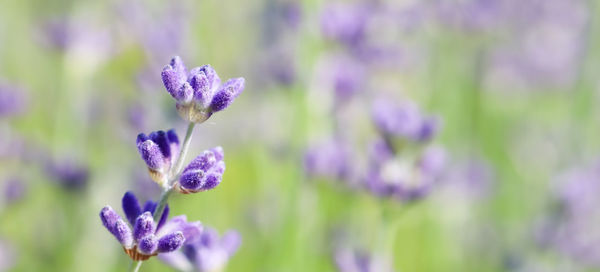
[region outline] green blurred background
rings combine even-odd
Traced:
[[[176,195],[170,201],[171,215],[184,214],[222,232],[234,228],[242,234],[242,245],[227,265],[227,271],[336,271],[334,256],[338,235],[354,246],[377,253],[382,239],[391,244],[388,253],[397,271],[596,271],[597,264],[581,260],[552,246],[540,246],[536,238],[539,222],[545,220],[555,207],[555,178],[567,170],[592,162],[598,157],[600,113],[597,73],[600,61],[597,1],[395,1],[374,1],[370,3],[393,14],[373,14],[368,38],[400,52],[401,57],[386,59],[382,65],[364,65],[370,77],[341,113],[342,130],[356,140],[356,148],[363,151],[374,130],[369,120],[371,104],[380,94],[416,101],[425,111],[439,116],[444,125],[434,144],[446,149],[449,172],[471,158],[483,161],[489,171],[483,194],[461,184],[462,175],[438,184],[426,198],[415,203],[378,199],[367,192],[350,190],[336,181],[306,178],[302,158],[307,147],[332,133],[332,91],[323,72],[330,57],[345,52],[341,45],[324,37],[321,30],[322,12],[330,3],[323,1],[252,0],[248,1],[5,1],[0,1],[0,79],[22,95],[19,113],[0,117],[0,188],[7,188],[12,178],[24,184],[23,194],[14,200],[5,192],[0,199],[0,237],[4,250],[0,250],[0,271],[125,271],[131,262],[101,223],[97,214],[105,204],[117,207],[124,192],[131,189],[145,199],[157,199],[161,190],[147,178],[134,143],[137,133],[175,128],[182,136],[186,125],[176,114],[174,103],[160,81],[160,71],[173,55],[180,55],[189,67],[211,64],[223,79],[241,76],[246,78],[245,92],[227,109],[196,128],[188,158],[216,145],[224,147],[227,167],[223,182],[214,190],[192,195]],[[75,189],[60,182],[47,171],[53,162],[84,166],[90,173],[86,185]],[[471,2],[495,3],[520,17],[491,16],[490,23],[478,21],[483,11],[466,9]],[[168,271],[167,266],[154,257],[143,265],[141,271]],[[441,7],[460,10],[457,16],[444,21]],[[600,251],[600,245],[591,238],[586,251]],[[597,226],[599,216],[590,215],[589,224]],[[475,26],[464,22],[474,18]]]

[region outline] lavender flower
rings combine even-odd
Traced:
[[[366,81],[366,72],[362,65],[352,58],[343,56],[337,56],[331,60],[330,67],[327,69],[328,71],[331,83],[336,96],[336,101],[343,101],[348,99],[353,95],[365,87]]]
[[[541,245],[549,246],[564,256],[568,257],[584,265],[594,267],[600,267],[600,232],[596,223],[600,217],[597,207],[600,203],[596,193],[600,190],[598,180],[600,176],[600,163],[596,162],[592,164],[584,164],[559,175],[556,180],[554,196],[556,202],[548,214],[545,225],[539,226],[543,232],[540,236],[546,241],[539,241]]]
[[[220,147],[216,147],[206,151],[201,155],[192,160],[188,166],[184,169],[176,186],[181,193],[194,193],[209,190],[214,188],[221,182],[223,174],[225,170],[225,166],[223,149]]]
[[[7,204],[13,203],[23,198],[27,191],[27,186],[21,178],[13,177],[5,181],[3,188],[4,199]]]
[[[390,272],[395,271],[390,261],[382,256],[377,255],[344,247],[336,250],[334,258],[337,269],[341,272]]]
[[[173,97],[177,101],[176,106],[178,113],[184,120],[195,123],[201,123],[205,121],[214,113],[222,110],[228,107],[239,94],[243,91],[245,83],[244,78],[236,78],[230,79],[223,84],[216,72],[210,65],[205,65],[201,67],[197,67],[187,72],[182,60],[178,57],[174,57],[169,64],[162,70],[162,79],[166,89]]]
[[[304,165],[306,174],[311,177],[323,177],[331,179],[342,180],[346,179],[350,177],[351,165],[349,160],[350,156],[350,152],[344,144],[338,141],[331,141],[329,142],[325,142],[314,146],[308,149],[304,157]]]
[[[433,184],[438,180],[444,169],[445,157],[445,153],[440,148],[428,148],[420,155],[416,159],[409,156],[395,156],[392,150],[384,151],[382,147],[386,145],[382,139],[380,142],[376,142],[371,155],[371,165],[368,171],[365,181],[365,185],[371,192],[380,197],[393,197],[403,201],[414,201],[422,198],[429,193]]]
[[[388,101],[380,100],[374,104],[372,116],[373,121],[377,128],[384,137],[390,137],[395,140],[419,142],[421,143],[430,141],[436,134],[439,128],[439,120],[435,117],[425,116],[416,105],[410,102],[404,102],[399,105],[395,105]]]
[[[0,83],[0,117],[7,117],[16,115],[23,112],[25,107],[25,96],[22,90],[17,87],[9,85],[4,83]]]
[[[363,42],[365,38],[368,18],[365,7],[358,5],[353,5],[347,4],[343,5],[339,4],[333,5],[333,4],[324,8],[324,10],[321,16],[321,29],[325,37],[335,40],[350,46],[355,46]]]
[[[207,227],[200,235],[191,241],[186,242],[181,251],[160,255],[161,260],[175,268],[184,271],[188,271],[194,269],[198,271],[222,271],[230,258],[235,254],[239,247],[241,242],[241,238],[238,232],[229,230],[221,238],[215,229]]]
[[[160,185],[166,184],[169,172],[171,170],[171,166],[175,163],[179,149],[179,140],[176,132],[172,129],[167,132],[161,131],[156,131],[149,134],[148,136],[142,133],[137,136],[137,148],[142,158],[148,166],[148,170],[152,179]]]
[[[89,179],[89,171],[88,167],[80,163],[78,163],[72,160],[65,160],[61,161],[56,160],[47,162],[46,169],[46,173],[59,184],[68,190],[77,191],[83,190],[87,186]]]
[[[122,207],[130,226],[108,205],[101,210],[100,215],[103,224],[121,244],[128,255],[135,261],[145,260],[160,253],[165,253],[174,251],[180,248],[186,240],[198,235],[202,230],[202,225],[198,222],[187,222],[185,215],[175,217],[167,221],[169,210],[167,205],[159,221],[155,222],[152,216],[156,208],[157,203],[151,201],[147,201],[142,209],[134,193],[128,192],[123,196],[122,203]]]

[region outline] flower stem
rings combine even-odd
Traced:
[[[154,217],[155,223],[159,221],[166,206],[168,199],[171,194],[173,190],[172,185],[181,171],[182,165],[188,150],[191,140],[195,123],[190,122],[188,126],[185,138],[176,162],[173,168],[171,169],[170,176],[165,187],[164,191],[161,195],[154,213]]]
[[[136,272],[138,272],[142,264],[142,261],[138,261],[137,264],[134,262],[132,262],[131,269],[132,267],[131,271]]]
[[[181,170],[188,149],[190,144],[194,128],[196,123],[190,122],[187,129],[186,134],[180,153],[174,166],[171,170],[171,179],[174,179]],[[169,186],[172,184],[168,184]]]
[[[168,199],[171,194],[173,190],[172,188],[167,188],[161,195],[155,211],[154,214],[154,221],[158,223],[166,206]]]

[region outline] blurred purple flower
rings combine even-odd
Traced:
[[[487,196],[492,188],[494,179],[494,173],[491,165],[481,158],[477,157],[472,157],[468,159],[459,161],[448,167],[448,171],[444,176],[445,183],[450,187],[458,190],[468,196],[477,197]]]
[[[128,255],[135,261],[146,260],[160,253],[172,252],[180,248],[186,240],[190,240],[202,232],[202,225],[198,222],[188,222],[185,215],[175,217],[167,220],[169,212],[168,205],[165,209],[159,221],[155,222],[152,216],[156,208],[157,203],[148,200],[142,208],[133,193],[128,192],[123,196],[122,203],[122,207],[130,226],[109,206],[105,206],[100,213],[100,217],[103,224],[121,244]]]
[[[596,162],[590,165],[583,165],[559,175],[556,180],[555,198],[558,205],[554,205],[547,215],[545,220],[538,223],[536,236],[538,244],[551,248],[585,266],[600,267],[600,232],[597,224],[600,214],[597,208],[600,204],[600,200],[597,196],[600,191],[600,163]]]
[[[382,153],[381,148],[373,148],[373,150],[378,150],[379,153],[371,156],[371,165],[365,178],[365,185],[371,192],[380,197],[393,197],[403,201],[414,201],[422,198],[430,192],[431,188],[439,179],[444,169],[445,163],[445,152],[439,148],[427,148],[415,161],[409,157],[401,156],[391,157],[392,151]],[[382,145],[380,142],[374,145]]]
[[[337,3],[335,4],[328,4],[323,10],[321,17],[321,31],[325,37],[345,44],[351,47],[356,46],[364,41],[366,34],[368,15],[369,8],[356,4],[345,4]]]
[[[378,100],[373,107],[372,115],[373,121],[379,132],[386,137],[390,137],[394,140],[407,140],[417,142],[427,142],[436,136],[439,126],[438,118],[424,115],[418,107],[414,103],[406,101],[398,105],[396,105],[386,100]]]
[[[327,69],[336,98],[337,104],[347,100],[358,92],[364,90],[367,78],[366,71],[360,63],[352,58],[339,56],[331,60],[330,67]]]
[[[207,272],[216,271],[223,271],[228,261],[235,253],[238,249],[241,243],[241,238],[239,233],[231,230],[226,232],[221,238],[215,229],[206,227],[200,235],[191,240],[186,242],[181,251],[160,255],[160,259],[171,266],[182,271],[189,271],[193,269],[199,271]]]
[[[89,171],[88,167],[80,163],[78,163],[72,160],[65,160],[61,161],[53,160],[46,163],[45,169],[47,174],[51,178],[64,188],[71,191],[79,191],[83,190],[87,187],[89,179]]]
[[[395,271],[391,262],[382,256],[377,255],[344,247],[336,250],[334,258],[337,269],[340,272],[391,272]]]
[[[6,180],[4,184],[3,189],[4,199],[7,204],[13,203],[22,199],[27,192],[27,187],[25,182],[21,178],[13,177]]]
[[[304,165],[306,174],[310,177],[318,177],[339,180],[345,180],[351,177],[351,163],[349,160],[351,157],[351,153],[348,147],[343,142],[336,140],[326,142],[310,147],[306,152],[304,158]]]
[[[8,84],[4,83],[0,83],[0,117],[8,117],[16,115],[22,113],[25,109],[26,99],[24,91],[16,86],[12,86]]]

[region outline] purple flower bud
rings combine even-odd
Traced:
[[[167,219],[170,211],[169,205],[166,205],[164,209],[160,219],[157,225],[157,227],[156,229],[158,230],[163,226]],[[154,208],[152,212],[154,215]]]
[[[114,228],[114,233],[113,233],[116,238],[125,248],[129,249],[133,247],[134,243],[133,236],[131,230],[125,221],[119,218],[116,222]]]
[[[224,155],[221,147],[216,147],[212,149],[204,151],[203,154],[195,158],[184,170],[181,175],[179,182],[179,188],[182,193],[193,193],[212,189],[220,183],[225,169],[225,164],[223,160]]]
[[[185,67],[184,67],[183,63],[180,58],[176,56],[171,60],[170,64],[164,67],[161,75],[163,83],[168,92],[177,100],[179,96],[178,93],[182,86],[186,81]]]
[[[152,255],[157,250],[158,246],[158,241],[155,235],[149,234],[149,235],[142,237],[138,242],[138,248],[137,248],[140,253],[147,255]]]
[[[181,247],[185,241],[185,237],[181,231],[177,231],[177,232],[166,235],[160,238],[158,242],[158,252],[162,253],[175,251]]]
[[[193,160],[190,163],[184,170],[184,172],[188,170],[197,169],[204,171],[207,171],[216,164],[217,160],[215,154],[215,153],[210,150],[205,150],[202,155],[198,156]]]
[[[131,191],[129,191],[123,196],[122,201],[122,208],[130,224],[134,225],[137,217],[142,213],[138,200],[135,196]]]
[[[191,102],[194,96],[194,90],[191,85],[187,82],[184,82],[177,91],[175,95],[175,99],[180,103],[186,104]]]
[[[171,157],[171,151],[170,147],[169,140],[166,133],[163,131],[155,131],[151,133],[150,132],[149,138],[155,143],[159,146],[162,156],[167,159]]]
[[[178,114],[187,121],[197,123],[201,123],[207,120],[213,113],[224,109],[231,104],[234,99],[241,93],[244,87],[244,78],[238,78],[231,79],[221,86],[221,81],[218,75],[210,65],[206,65],[192,69],[187,75],[186,73],[180,59],[176,57],[164,69],[162,73],[163,82],[167,90],[177,101],[176,106]]]
[[[101,210],[100,215],[101,220],[105,228],[114,235],[115,235],[115,225],[117,221],[122,218],[108,205]]]
[[[142,158],[146,163],[149,168],[153,170],[159,170],[165,166],[165,159],[161,151],[159,146],[151,140],[148,140],[138,145],[138,150]]]
[[[156,131],[147,136],[143,133],[138,135],[136,142],[137,142],[138,150],[142,158],[146,163],[150,171],[150,175],[154,181],[161,185],[165,182],[166,177],[165,175],[170,169],[176,158],[176,155],[179,150],[179,140],[174,130],[171,130],[167,132],[161,131]]]
[[[238,95],[242,92],[244,88],[245,82],[244,78],[235,78],[227,81],[215,94],[211,102],[210,106],[213,112],[217,112],[222,110],[228,107]]]
[[[218,161],[222,161],[224,158],[224,152],[222,147],[220,146],[218,146],[213,148],[209,151],[212,151],[215,156],[215,159]]]
[[[207,90],[210,92],[214,91],[221,83],[221,80],[216,71],[208,64],[201,67],[194,68],[190,73],[192,77],[198,74],[202,74],[206,77],[207,81]]]
[[[141,238],[154,233],[156,229],[156,226],[153,219],[152,215],[153,214],[149,212],[145,212],[139,216],[136,220],[134,226],[133,234],[136,241],[139,241]]]
[[[183,74],[184,77],[186,69],[182,60],[179,56],[176,56],[172,58],[169,65],[178,73],[181,74]]]

